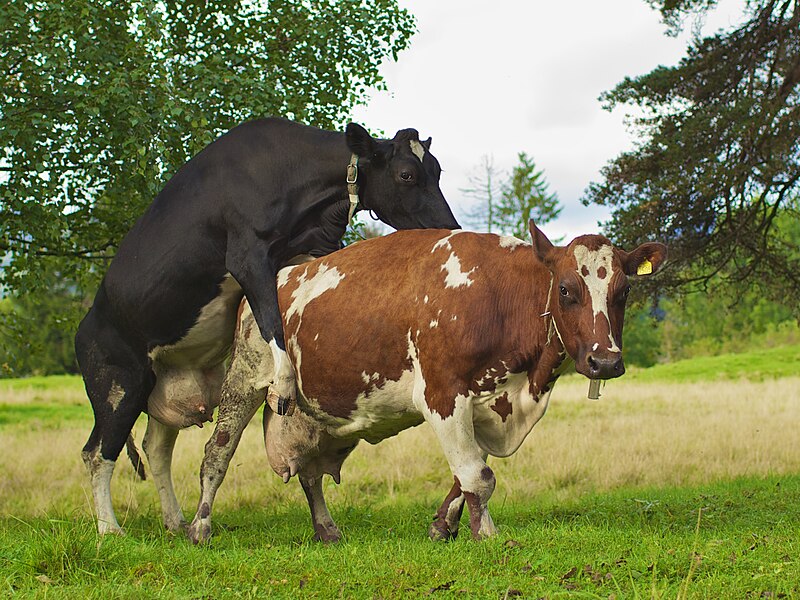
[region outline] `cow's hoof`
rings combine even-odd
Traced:
[[[211,525],[200,522],[194,521],[186,530],[187,537],[196,545],[201,544],[205,544],[211,537]]]
[[[185,533],[188,527],[188,523],[183,519],[178,520],[164,520],[164,525],[167,531],[174,534]]]
[[[315,526],[315,530],[314,541],[325,543],[325,544],[336,543],[340,541],[342,536],[340,532],[336,526],[331,527]]]
[[[435,520],[430,526],[428,532],[428,536],[432,541],[439,542],[452,540],[456,538],[458,531],[452,533],[445,523]]]
[[[296,404],[296,400],[293,398],[280,396],[277,392],[270,389],[267,395],[266,401],[272,411],[281,416],[291,416],[295,410]]]
[[[110,535],[125,536],[126,534],[124,529],[118,525],[112,525],[102,522],[98,522],[98,533],[103,536]]]

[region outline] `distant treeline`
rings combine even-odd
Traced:
[[[800,326],[789,308],[766,299],[757,289],[740,290],[711,288],[707,291],[694,293],[674,299],[666,299],[653,303],[629,307],[626,316],[623,338],[626,363],[643,367],[688,358],[740,352],[753,349],[800,343]]]
[[[712,287],[706,291],[694,293],[677,299],[661,299],[656,302],[633,304],[628,308],[624,330],[624,351],[626,364],[644,367],[691,357],[749,350],[753,348],[800,343],[800,328],[789,308],[768,300],[755,288],[736,291],[731,287],[716,289]],[[3,342],[0,357],[0,377],[78,373],[73,348],[74,329],[88,307],[87,299],[75,298],[69,287],[53,283],[47,303],[23,298],[5,298],[0,301],[0,336]]]

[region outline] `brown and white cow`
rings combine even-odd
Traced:
[[[317,539],[336,540],[340,535],[326,508],[321,485],[322,473],[331,473],[338,483],[340,465],[361,438],[373,444],[426,420],[434,430],[452,471],[454,483],[428,532],[436,539],[455,537],[464,502],[469,506],[472,537],[492,536],[496,530],[486,506],[496,484],[486,456],[506,457],[515,452],[545,411],[554,382],[573,362],[578,372],[592,379],[607,379],[623,375],[622,329],[630,275],[655,273],[665,258],[666,248],[660,243],[645,243],[629,253],[615,247],[602,235],[583,235],[564,247],[555,247],[531,222],[532,246],[515,238],[459,231],[427,230],[404,231],[359,243],[320,259],[280,271],[279,296],[288,351],[297,374],[301,410],[291,417],[276,417],[265,407],[265,434],[271,466],[287,480],[297,473],[308,498]],[[217,428],[208,443],[201,473],[202,497],[188,535],[197,543],[210,536],[212,502],[243,429],[260,405],[271,374],[271,352],[259,336],[250,311],[241,312],[236,348],[224,386]]]

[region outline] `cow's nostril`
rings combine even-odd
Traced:
[[[590,355],[587,359],[587,361],[589,368],[592,372],[596,372],[599,370],[599,366],[595,359]]]

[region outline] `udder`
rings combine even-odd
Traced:
[[[221,387],[224,376],[224,365],[220,364],[215,367],[204,369],[184,369],[167,367],[154,363],[154,369],[157,378],[155,386],[148,400],[148,415],[165,425],[176,428],[185,428],[195,425],[202,427],[204,423],[212,420],[214,410],[219,404]]]

